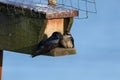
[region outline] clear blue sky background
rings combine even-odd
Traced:
[[[13,52],[4,51],[3,75],[3,80],[120,80],[120,8],[120,0],[97,0],[97,9],[98,13],[96,14],[90,14],[88,19],[84,20],[75,20],[72,28],[71,33],[73,34],[75,41],[75,46],[77,50],[77,54],[75,55],[68,56],[56,57],[40,56],[35,58],[32,58],[28,55],[15,53]]]

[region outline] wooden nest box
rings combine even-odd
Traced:
[[[0,2],[0,50],[6,50],[23,53],[28,54],[30,54],[34,52],[37,48],[40,41],[43,40],[47,39],[53,32],[58,31],[62,33],[62,34],[66,31],[70,31],[73,21],[73,17],[76,16],[78,16],[78,11],[74,9],[66,8],[68,7],[58,5],[54,6],[47,5],[43,4],[36,4],[32,5],[28,4],[23,4],[12,2]],[[59,56],[68,54],[72,54],[76,53],[76,50],[74,49],[65,49],[57,48],[53,50],[52,49],[50,53],[44,55]]]

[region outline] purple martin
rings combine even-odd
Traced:
[[[36,51],[34,51],[36,52],[32,54],[32,57],[38,56],[38,55],[47,53],[51,50],[59,46],[59,43],[62,37],[62,34],[59,32],[54,32],[50,37],[41,44],[38,46],[38,50]]]

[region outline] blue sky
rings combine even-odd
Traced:
[[[12,52],[4,51],[3,73],[3,80],[120,80],[120,11],[119,9],[120,5],[120,1],[118,0],[96,0],[97,4],[97,14],[89,14],[89,18],[84,20],[75,20],[72,27],[71,32],[74,37],[75,41],[75,46],[77,50],[77,54],[75,55],[56,57],[41,56],[34,58],[32,58],[28,55],[16,53]]]

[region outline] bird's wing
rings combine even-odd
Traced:
[[[74,39],[71,35],[71,39],[73,46],[74,49]]]

